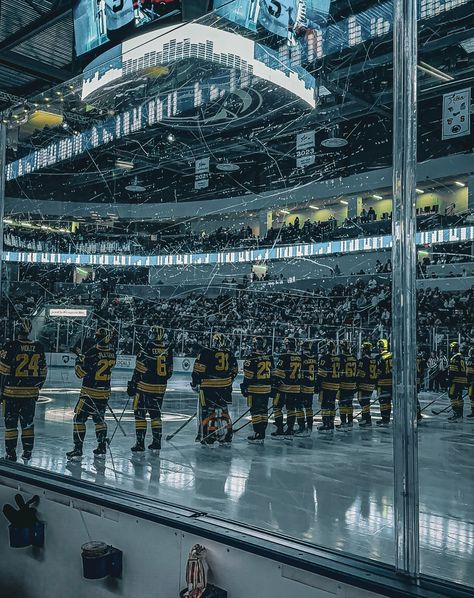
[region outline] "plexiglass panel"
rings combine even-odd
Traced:
[[[472,41],[470,27],[473,15],[471,2],[428,2],[420,3],[418,80],[419,94],[418,160],[422,163],[417,182],[420,206],[423,212],[418,218],[433,229],[442,226],[450,230],[443,242],[434,236],[418,250],[418,364],[419,394],[423,418],[419,430],[421,573],[442,577],[471,586],[474,582],[473,551],[474,528],[472,523],[473,493],[471,402],[473,378],[473,267],[471,154],[473,147],[470,123],[472,75]],[[438,563],[442,554],[443,566]]]
[[[394,541],[391,322],[392,111],[392,3],[332,1],[254,2],[215,3],[215,12],[195,22],[144,33],[98,57],[79,78],[28,100],[10,119],[4,230],[3,362],[8,413],[5,432],[7,454],[36,467],[104,485],[118,487],[250,525],[310,544],[394,564]],[[417,199],[420,251],[433,241],[445,247],[458,216],[437,207],[435,187],[450,203],[453,191],[434,168],[429,186],[425,179]],[[432,343],[434,318],[428,316],[420,334],[423,344]],[[432,560],[444,567],[445,537]],[[21,432],[16,411],[28,405]],[[38,339],[31,361],[26,339]],[[443,157],[432,148],[423,160]],[[421,539],[431,551],[429,533]],[[44,382],[43,348],[48,374]],[[27,316],[31,331],[20,323]],[[23,385],[31,394],[21,399]]]

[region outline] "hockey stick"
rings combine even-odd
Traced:
[[[437,402],[439,400],[445,395],[448,393],[446,392],[444,392],[429,403],[420,410],[420,414],[433,404]]]
[[[448,405],[448,406],[441,410],[437,410],[433,409],[431,410],[432,414],[437,415],[438,415],[451,409],[451,405]]]
[[[166,436],[166,441],[170,441],[183,429],[197,416],[197,410],[193,415],[186,420],[175,432]]]
[[[125,406],[121,414],[118,422],[114,430],[110,439],[109,440],[109,446],[112,442],[114,437],[119,426],[120,421],[121,422],[125,412],[129,404],[130,400],[131,397],[129,396]]]
[[[441,410],[437,410],[433,409],[431,410],[432,414],[437,415],[447,411],[452,408],[451,404],[450,404],[445,407],[445,408]],[[462,396],[462,400],[464,403],[464,399],[469,395],[466,394]],[[444,394],[446,394],[445,392]]]
[[[115,420],[117,424],[117,427],[121,429],[122,434],[126,437],[127,435],[121,424],[121,423],[115,414],[108,402],[107,403],[107,407]]]

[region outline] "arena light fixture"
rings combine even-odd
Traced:
[[[223,163],[219,163],[216,165],[216,169],[223,172],[234,172],[240,170],[240,166],[237,164],[226,162],[221,162]]]
[[[374,199],[381,200],[383,199],[383,196],[377,194],[373,194],[372,196]]]
[[[317,207],[319,206],[309,205],[309,208],[316,210],[318,210],[321,208]]]
[[[284,214],[290,214],[290,211],[282,209],[279,211]]]
[[[138,177],[134,177],[133,181],[125,187],[126,190],[131,192],[138,193],[144,192],[147,189],[139,182]]]
[[[321,142],[321,146],[328,148],[341,148],[347,145],[348,141],[343,138],[338,136],[338,127],[333,127],[330,132],[330,136],[322,141]]]
[[[424,192],[425,191],[419,188],[416,188],[416,192],[419,194],[423,194]]]
[[[465,183],[464,183],[460,181],[455,181],[455,185],[459,187],[464,187],[466,186]]]
[[[341,199],[340,202],[341,204],[348,205],[348,202],[344,200]]]
[[[115,163],[116,168],[117,168],[125,170],[133,170],[134,166],[134,162],[120,159],[117,159]]]

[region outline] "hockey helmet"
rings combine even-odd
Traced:
[[[284,338],[284,345],[286,349],[291,351],[296,349],[296,340],[294,337],[290,336]]]
[[[252,339],[252,343],[255,351],[259,352],[263,352],[265,348],[265,342],[264,338],[260,336],[257,336]]]
[[[219,332],[217,332],[212,335],[212,346],[216,348],[224,348],[226,344],[224,335]]]
[[[371,342],[369,341],[364,341],[362,344],[362,350],[367,353],[370,353],[372,350],[373,346]]]
[[[351,342],[348,340],[342,340],[340,343],[340,348],[343,353],[349,353],[351,349]]]
[[[163,327],[158,325],[155,325],[150,327],[150,336],[155,340],[159,341],[163,340],[165,331]]]
[[[313,341],[309,339],[307,339],[303,341],[302,345],[302,349],[305,353],[310,354],[312,353],[313,347]]]
[[[336,349],[335,341],[329,340],[325,342],[325,351],[330,354],[335,353]]]
[[[474,357],[474,346],[470,346],[469,351],[468,353],[469,357]]]
[[[388,345],[389,347],[388,340],[384,338],[378,339],[377,346],[379,350],[380,351],[388,351]]]
[[[452,341],[449,346],[452,353],[455,353],[459,352],[460,348],[459,342],[457,341]]]
[[[109,343],[111,340],[111,335],[110,331],[106,328],[102,327],[98,327],[96,331],[96,337],[99,342]]]
[[[30,319],[26,318],[22,318],[19,322],[18,324],[19,330],[19,334],[25,335],[27,336],[31,333],[32,329],[32,323]]]

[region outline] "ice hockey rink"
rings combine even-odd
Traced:
[[[390,563],[394,559],[392,429],[359,429],[356,424],[352,432],[335,432],[333,436],[320,436],[315,430],[311,438],[277,441],[267,437],[264,446],[249,445],[246,439],[251,430],[250,425],[237,433],[230,448],[201,446],[195,442],[196,424],[195,419],[169,443],[164,437],[176,430],[196,410],[196,396],[189,387],[189,374],[176,373],[169,383],[163,407],[163,446],[159,454],[146,453],[144,457],[133,457],[130,448],[135,441],[133,413],[125,391],[128,372],[122,370],[115,379],[110,405],[121,420],[126,436],[118,429],[110,411],[106,417],[112,442],[105,461],[92,458],[92,449],[96,446],[93,422],[89,419],[82,462],[68,462],[65,453],[72,448],[72,417],[80,386],[71,369],[58,368],[43,389],[36,413],[36,443],[30,466],[67,475],[100,485],[115,487],[240,522],[312,543]],[[419,431],[420,483],[420,529],[421,559],[425,572],[435,575],[442,569],[445,576],[460,583],[468,583],[474,576],[474,523],[472,512],[474,481],[470,473],[474,440],[474,423],[449,424],[444,413],[434,417],[429,406]],[[247,410],[243,396],[234,391],[231,413],[234,420]],[[432,401],[436,393],[421,393],[422,407]],[[444,396],[435,406],[441,408],[448,404]],[[379,411],[375,404],[371,410],[376,417]],[[237,425],[250,421],[246,416]]]

